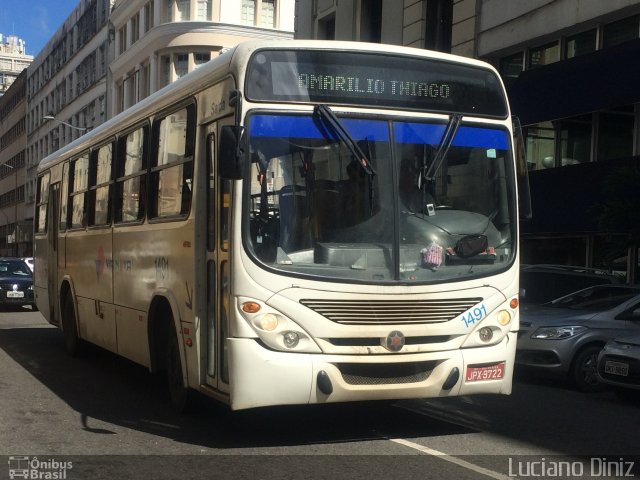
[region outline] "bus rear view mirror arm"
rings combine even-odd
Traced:
[[[226,179],[242,179],[244,172],[246,145],[245,147],[246,140],[244,127],[232,125],[226,125],[221,128],[220,134],[219,157],[219,176]]]

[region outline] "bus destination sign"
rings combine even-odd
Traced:
[[[405,109],[416,109],[441,112],[454,112],[472,115],[504,118],[507,114],[506,102],[500,82],[491,70],[420,57],[408,57],[360,52],[267,50],[257,52],[251,60],[247,77],[247,96],[249,100],[262,101],[349,104]]]

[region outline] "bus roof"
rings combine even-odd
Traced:
[[[244,71],[252,54],[259,49],[320,50],[337,50],[404,55],[457,63],[492,70],[500,82],[500,78],[496,70],[490,64],[474,59],[433,51],[395,45],[359,42],[322,40],[252,40],[238,44],[195,70],[159,90],[53,153],[42,159],[38,167],[39,171],[46,169],[61,160],[81,154],[90,147],[101,143],[114,135],[113,126],[119,126],[118,131],[132,126],[158,111],[168,107],[186,96],[193,95],[211,84],[213,79],[220,79],[230,75],[241,85],[244,80]]]

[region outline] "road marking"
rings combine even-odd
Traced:
[[[453,456],[407,440],[398,438],[389,438],[389,440],[396,443],[416,450],[429,455],[436,456],[444,460],[480,474],[499,480],[510,480],[509,476],[487,469]]]

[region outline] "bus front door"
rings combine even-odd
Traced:
[[[58,235],[59,231],[58,224],[58,216],[60,200],[60,183],[50,184],[48,218],[48,241],[47,241],[49,252],[47,256],[47,269],[48,291],[50,310],[50,317],[55,324],[59,324],[60,318],[60,314],[58,290],[58,260],[59,240]]]
[[[229,329],[228,320],[230,285],[229,256],[229,245],[230,199],[231,181],[222,179],[217,174],[217,141],[219,129],[223,124],[231,123],[232,119],[206,125],[207,191],[207,235],[206,272],[207,326],[206,330],[207,360],[207,384],[224,393],[229,393],[228,365],[225,342]]]

